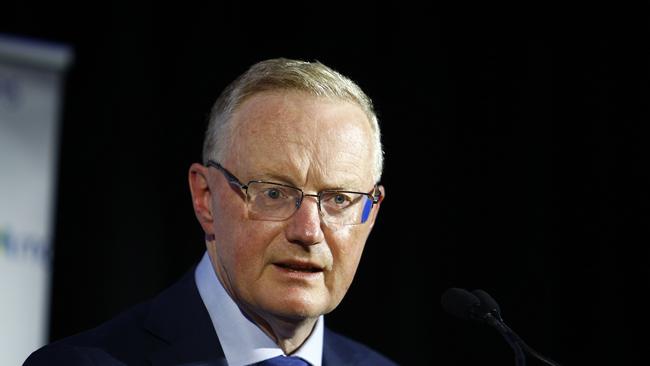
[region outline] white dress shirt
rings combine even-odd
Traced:
[[[254,323],[247,318],[226,291],[216,275],[207,252],[206,252],[197,267],[195,273],[195,280],[200,296],[208,311],[222,348],[229,366],[241,366],[253,364],[264,360],[284,354],[281,348],[265,333]],[[313,366],[321,366],[322,356],[324,319],[322,314],[317,321],[314,330],[298,350],[291,354],[307,361]]]

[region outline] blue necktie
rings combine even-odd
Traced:
[[[310,364],[304,360],[298,357],[288,357],[281,355],[283,356],[279,356],[269,359],[265,360],[257,364],[260,366],[310,366]]]

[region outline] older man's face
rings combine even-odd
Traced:
[[[374,223],[378,206],[374,207],[368,221],[361,225],[329,226],[321,220],[315,197],[306,197],[298,211],[285,221],[260,221],[247,218],[245,197],[229,183],[217,169],[206,171],[211,194],[209,199],[213,221],[211,227],[217,240],[207,245],[214,268],[228,291],[240,305],[257,316],[294,320],[316,317],[334,309],[342,299],[351,284],[367,238]],[[374,184],[372,175],[375,158],[368,119],[361,109],[353,104],[316,97],[296,92],[287,93],[265,92],[252,97],[239,107],[233,117],[235,125],[232,148],[220,163],[244,183],[253,180],[271,181],[299,187],[306,193],[314,193],[326,189],[339,189],[363,192],[370,192]],[[310,268],[303,271],[294,267],[306,266]]]

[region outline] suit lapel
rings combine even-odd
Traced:
[[[163,292],[151,302],[151,307],[144,324],[145,328],[155,337],[167,344],[150,355],[149,360],[153,366],[228,366],[218,338],[210,317],[200,296],[194,278],[194,267],[179,282]],[[358,364],[357,350],[346,345],[345,340],[325,327],[323,345],[323,366],[353,365]]]
[[[153,300],[151,305],[150,312],[145,322],[145,328],[156,337],[162,339],[168,346],[160,349],[149,357],[152,365],[161,366],[166,365],[207,366],[226,365],[226,361],[217,336],[208,313],[196,287],[193,268],[178,282]]]
[[[326,366],[349,365],[350,363],[345,354],[342,354],[339,345],[339,341],[335,334],[331,333],[333,332],[326,328],[324,329],[323,350],[323,361],[322,366]]]

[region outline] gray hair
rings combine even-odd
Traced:
[[[254,94],[266,91],[281,90],[293,90],[306,92],[314,96],[331,98],[353,103],[359,106],[364,112],[369,120],[373,134],[375,161],[373,172],[373,178],[377,183],[381,176],[383,168],[383,151],[381,143],[381,135],[377,117],[371,99],[353,81],[319,62],[309,62],[280,58],[263,61],[256,63],[224,89],[211,110],[203,147],[203,160],[206,165],[209,159],[218,160],[224,157],[232,142],[232,116],[237,107]]]

